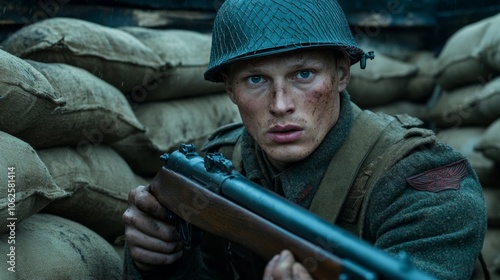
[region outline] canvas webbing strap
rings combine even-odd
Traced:
[[[351,187],[357,176],[359,170],[364,162],[366,157],[380,137],[390,122],[373,122],[375,114],[368,111],[363,111],[353,104],[353,109],[354,117],[353,126],[349,135],[330,163],[311,205],[310,210],[333,223],[336,221]]]
[[[416,149],[428,145],[434,144],[436,140],[435,135],[430,130],[419,128],[412,128],[407,130],[401,130],[400,134],[392,135],[393,137],[386,135],[377,144],[374,150],[375,158],[370,155],[370,159],[363,168],[350,191],[342,209],[340,215],[340,222],[345,229],[360,237],[363,235],[363,226],[370,195],[376,183],[386,171],[400,160]],[[395,121],[392,125],[399,125]]]

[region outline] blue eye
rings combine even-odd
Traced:
[[[313,73],[309,70],[302,70],[298,72],[297,77],[301,79],[305,79],[309,78],[312,74]]]
[[[262,82],[263,78],[261,76],[255,75],[254,76],[250,76],[249,78],[249,82],[252,83],[256,84]]]

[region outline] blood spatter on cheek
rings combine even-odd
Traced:
[[[322,87],[320,89],[316,89],[311,92],[311,93],[307,95],[306,99],[306,103],[313,106],[312,115],[314,116],[318,110],[321,111],[327,111],[330,106],[331,108],[333,99],[333,94],[335,94],[332,89],[331,84],[327,83],[323,83]]]

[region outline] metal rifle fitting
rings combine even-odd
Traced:
[[[360,61],[360,68],[365,70],[366,66],[367,59],[373,60],[375,57],[374,51],[370,51],[367,53],[365,53],[361,56]]]

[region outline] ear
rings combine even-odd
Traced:
[[[221,74],[223,78],[223,81],[225,85],[225,89],[231,101],[236,104],[236,100],[235,95],[233,89],[232,79],[229,76],[229,75],[223,72]]]
[[[344,55],[337,60],[337,64],[338,92],[341,92],[345,90],[349,82],[350,78],[350,60],[348,56],[344,54]]]

